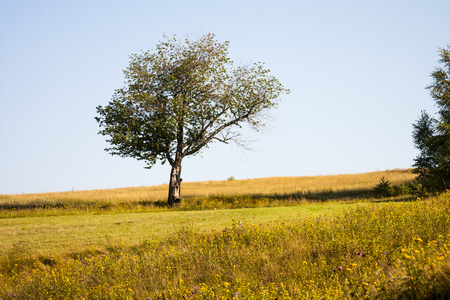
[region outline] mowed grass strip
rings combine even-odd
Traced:
[[[278,220],[288,221],[308,217],[339,213],[350,208],[367,205],[363,203],[356,204],[334,203],[321,204],[317,203],[298,206],[218,210],[196,211],[171,211],[139,213],[92,215],[69,215],[0,219],[0,255],[3,256],[15,251],[25,251],[30,254],[38,256],[56,255],[57,256],[89,250],[98,250],[103,251],[109,247],[119,246],[123,247],[132,246],[153,238],[167,238],[183,228],[197,228],[202,231],[222,230],[227,227],[239,222],[246,223],[263,223]]]

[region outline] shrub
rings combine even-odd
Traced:
[[[411,192],[415,195],[419,197],[425,197],[428,193],[427,189],[421,184],[419,183],[415,183],[417,184],[411,184]]]
[[[377,184],[375,188],[375,192],[382,195],[388,195],[390,194],[391,184],[388,179],[383,176],[380,179],[379,183]]]
[[[411,190],[410,186],[406,184],[400,184],[402,185],[397,185],[390,188],[389,191],[390,195],[393,196],[402,196],[411,194],[412,191]]]

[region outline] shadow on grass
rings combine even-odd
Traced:
[[[387,197],[380,194],[372,189],[351,189],[335,191],[330,189],[331,190],[326,190],[314,192],[309,191],[307,192],[298,192],[282,194],[275,193],[273,194],[247,194],[241,195],[237,194],[233,195],[214,195],[201,197],[195,196],[186,196],[185,200],[206,198],[212,200],[225,202],[242,201],[256,201],[260,200],[277,201],[300,201],[305,200],[309,202],[345,201],[358,200],[369,200],[375,202],[406,202],[415,200],[417,197],[411,194],[392,197],[391,196]]]
[[[160,200],[156,201],[144,200],[146,201],[141,201],[135,202],[139,205],[146,207],[157,207],[162,208],[169,207],[167,201],[162,201]]]
[[[95,206],[100,207],[98,206],[103,206],[105,209],[108,205],[108,203],[96,203],[95,201],[69,200],[58,200],[42,201],[44,200],[27,201],[22,203],[18,202],[12,202],[0,203],[0,210],[16,210],[20,209],[24,210],[41,209],[60,209],[69,208],[74,209],[72,208],[84,209]]]
[[[436,276],[432,276],[429,280],[430,283],[427,288],[414,288],[418,285],[412,280],[406,283],[413,288],[406,289],[398,295],[397,299],[404,299],[427,300],[439,300],[450,299],[450,268],[445,268],[441,274]]]
[[[91,209],[106,210],[111,209],[119,207],[124,208],[130,208],[138,206],[149,207],[167,207],[167,203],[160,201],[143,201],[120,203],[113,204],[113,203],[99,201],[99,202],[94,201],[72,200],[53,200],[46,201],[39,200],[35,201],[29,201],[21,203],[19,202],[12,202],[0,203],[0,210],[12,211],[17,210],[31,210],[42,209],[46,210],[50,209],[54,209],[87,210]]]
[[[196,209],[200,207],[233,208],[260,206],[268,206],[297,205],[302,201],[313,202],[344,201],[363,200],[377,202],[403,202],[415,200],[416,196],[410,194],[396,197],[385,197],[372,189],[356,189],[336,190],[329,189],[315,192],[307,191],[308,192],[301,191],[292,193],[280,194],[276,193],[270,194],[260,194],[256,193],[252,194],[216,195],[202,196],[186,195],[183,199],[182,203],[178,208],[183,210]],[[144,200],[133,202],[114,203],[99,201],[91,201],[72,199],[50,200],[45,201],[41,200],[18,202],[8,202],[0,203],[0,211],[39,210],[49,210],[53,209],[60,210],[89,211],[87,210],[104,211],[113,211],[117,209],[134,209],[140,207],[146,210],[154,208],[159,209],[169,208],[167,201],[163,200],[154,201],[150,200]]]

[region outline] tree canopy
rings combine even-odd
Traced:
[[[176,36],[168,37],[157,45],[155,50],[131,55],[129,66],[124,72],[126,80],[125,87],[116,90],[108,106],[97,106],[98,115],[97,120],[101,129],[99,133],[109,137],[108,141],[112,147],[104,149],[113,155],[136,158],[144,161],[149,169],[158,161],[169,162],[172,167],[169,186],[169,205],[180,200],[181,164],[184,157],[196,154],[214,140],[226,143],[232,141],[242,143],[239,129],[245,124],[256,130],[263,125],[261,116],[278,103],[281,94],[289,92],[275,77],[271,76],[263,63],[256,63],[252,65],[236,66],[228,56],[229,42],[218,43],[213,34],[207,34],[196,40],[187,39],[178,41]]]
[[[431,74],[432,82],[427,88],[438,107],[438,116],[436,119],[429,116],[426,112],[422,112],[422,115],[414,126],[413,136],[416,147],[420,150],[420,154],[415,158],[415,172],[419,174],[419,179],[429,188],[436,190],[444,190],[450,188],[450,44],[445,48],[440,48],[439,52],[441,67],[437,67]]]

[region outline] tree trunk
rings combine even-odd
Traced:
[[[181,160],[175,162],[172,166],[169,185],[169,189],[168,202],[169,206],[174,206],[175,204],[179,204],[181,201],[180,194],[181,186],[181,182],[182,180],[180,176],[181,174]]]

